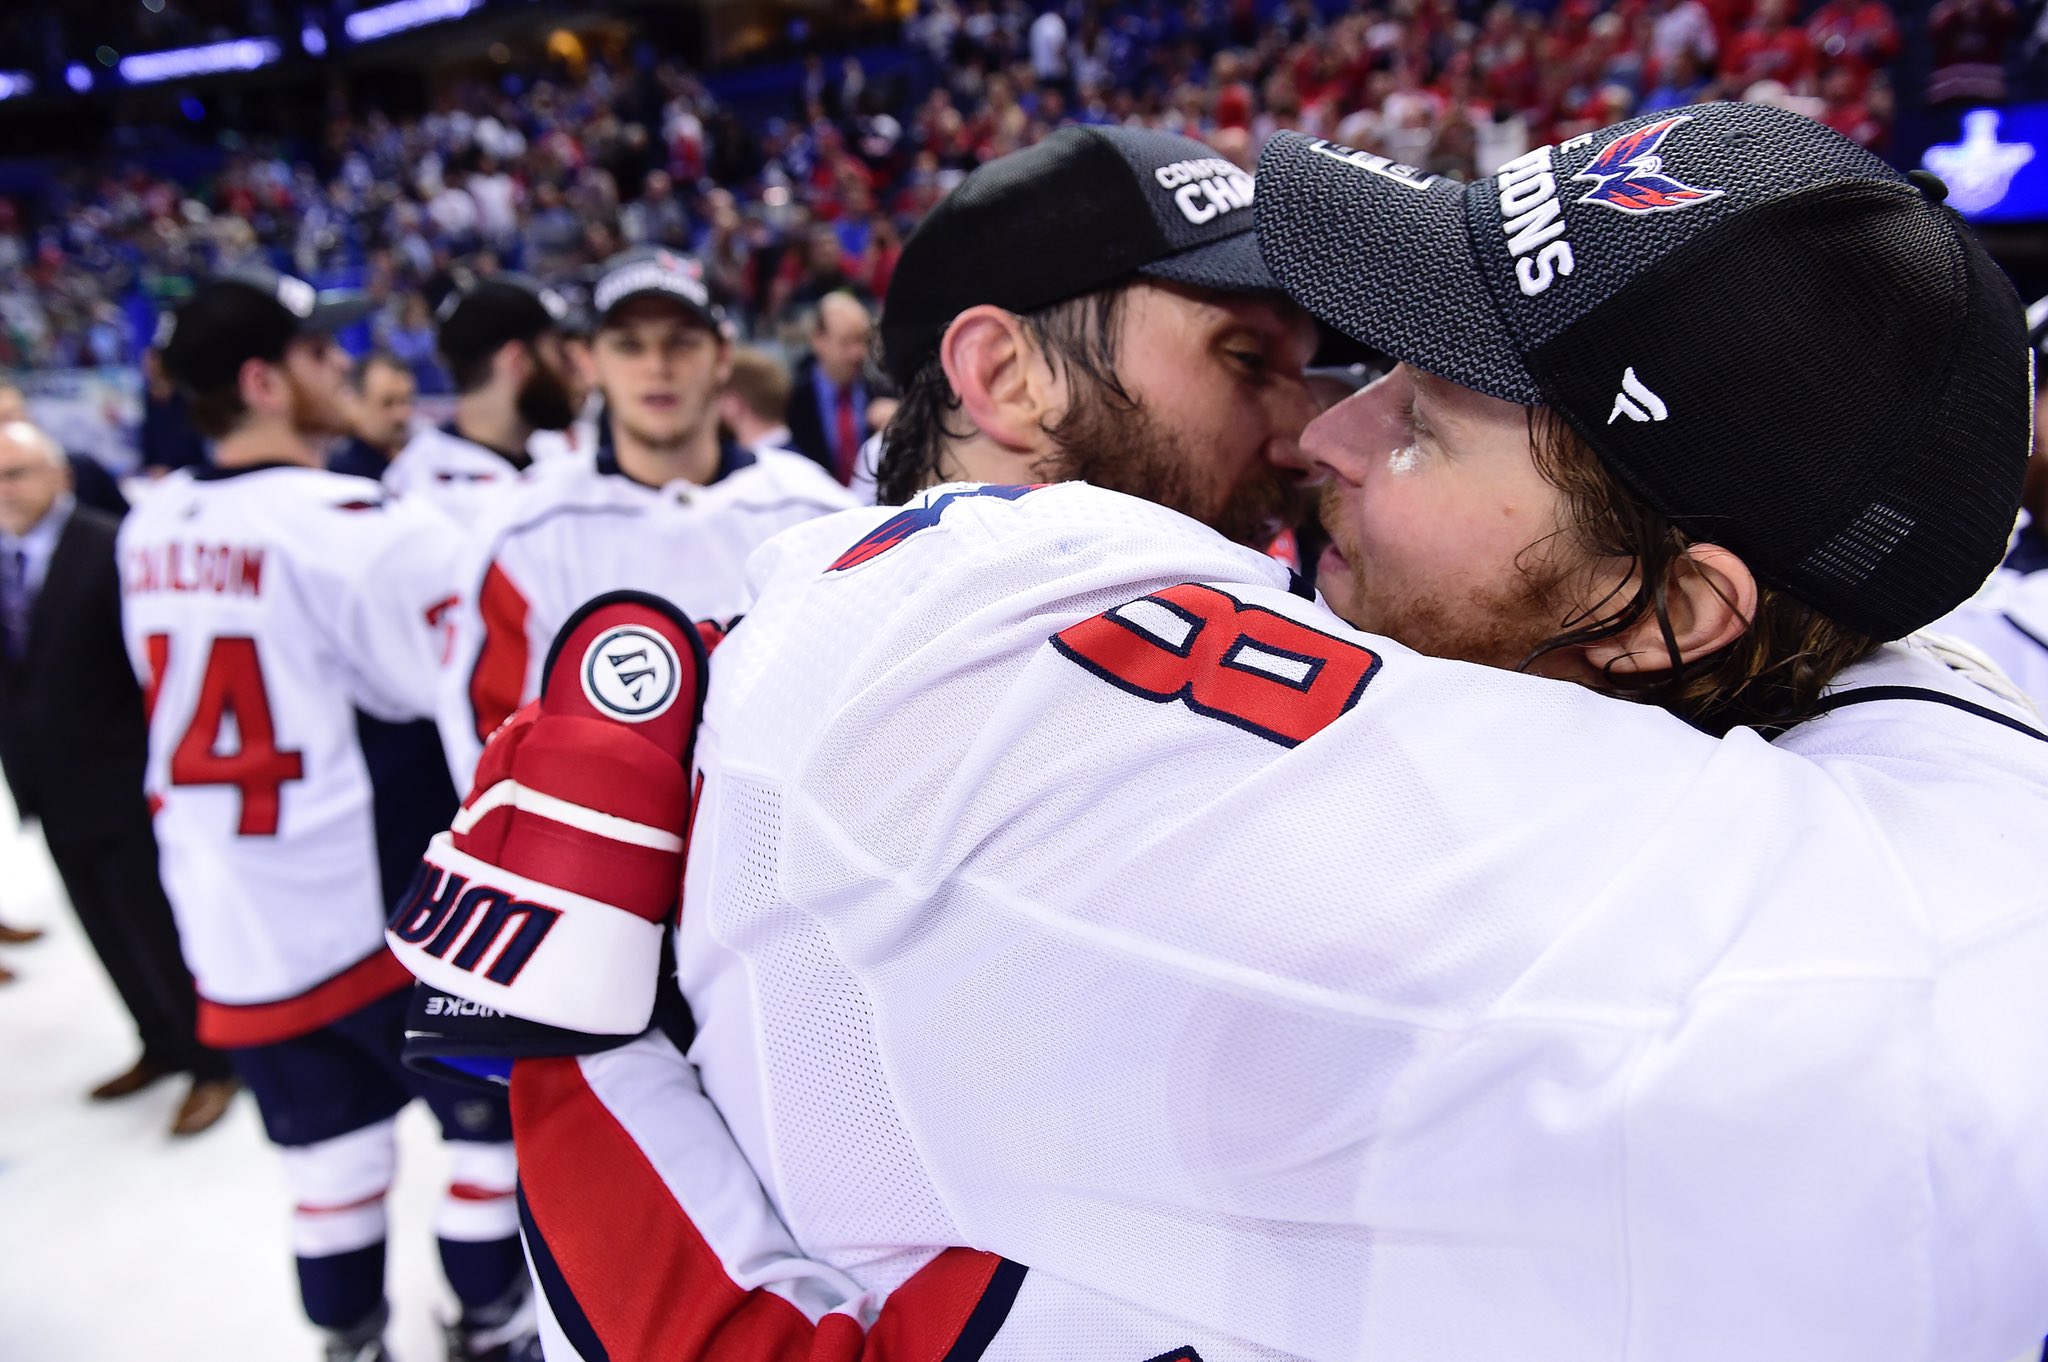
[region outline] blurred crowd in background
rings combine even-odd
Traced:
[[[434,308],[463,279],[511,269],[570,284],[622,246],[651,242],[695,251],[742,335],[787,341],[804,306],[835,288],[878,297],[886,288],[907,231],[969,169],[1068,122],[1143,124],[1192,134],[1248,167],[1276,128],[1299,128],[1449,176],[1480,176],[1525,150],[1641,112],[1728,97],[1777,102],[1804,111],[1883,153],[1902,104],[1988,103],[2040,92],[2047,13],[2006,0],[1951,0],[1899,10],[1880,0],[1561,0],[1553,8],[1471,0],[1069,0],[923,0],[900,38],[917,60],[872,80],[857,57],[812,55],[792,67],[782,113],[744,118],[680,65],[626,50],[507,66],[494,80],[448,83],[423,116],[400,118],[335,97],[323,146],[284,146],[249,137],[201,182],[176,182],[117,161],[76,168],[44,202],[0,201],[0,370],[142,362],[154,317],[204,273],[258,258],[326,286],[366,287],[379,309],[350,347],[382,347],[410,364],[424,394],[449,389],[434,347]],[[179,39],[250,26],[265,0],[218,0],[181,9]],[[41,5],[3,20],[17,41],[52,40]]]

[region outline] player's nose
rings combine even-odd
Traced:
[[[1333,405],[1308,424],[1301,439],[1302,458],[1312,467],[1308,477],[1317,482],[1338,481],[1355,485],[1362,483],[1375,448],[1383,458],[1393,434],[1390,417],[1404,399],[1396,384],[1404,381],[1395,371]]]

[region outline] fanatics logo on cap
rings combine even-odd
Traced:
[[[1607,424],[1611,425],[1620,417],[1625,415],[1634,422],[1661,422],[1668,418],[1668,409],[1665,401],[1639,380],[1631,365],[1624,372],[1620,391],[1616,396]]]
[[[673,703],[678,692],[679,661],[671,645],[653,630],[637,625],[623,625],[600,634],[587,648],[581,669],[583,689],[590,702],[602,712],[628,723],[647,722],[664,713]]]
[[[1573,179],[1595,182],[1596,187],[1576,201],[1584,203],[1600,203],[1625,213],[1674,212],[1721,196],[1723,190],[1692,187],[1664,173],[1663,157],[1658,153],[1664,141],[1679,125],[1693,120],[1691,115],[1678,115],[1629,132],[1608,142]]]

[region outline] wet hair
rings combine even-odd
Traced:
[[[1535,407],[1528,416],[1531,447],[1539,473],[1563,494],[1569,547],[1589,557],[1633,558],[1637,570],[1615,591],[1565,623],[1565,629],[1542,643],[1520,664],[1525,671],[1549,652],[1617,637],[1653,617],[1668,654],[1669,668],[1627,672],[1607,668],[1602,688],[1616,696],[1663,707],[1701,729],[1719,736],[1740,725],[1777,730],[1815,716],[1822,691],[1843,669],[1872,655],[1882,641],[1839,623],[1781,589],[1759,582],[1755,613],[1742,637],[1716,651],[1688,662],[1682,658],[1669,617],[1668,588],[1692,540],[1612,476],[1593,449],[1555,410]]]
[[[1119,326],[1130,284],[1126,281],[1018,316],[1039,349],[1077,395],[1067,414],[1044,429],[1056,442],[1075,420],[1087,416],[1091,400],[1111,402],[1131,410],[1138,404],[1117,375]],[[877,500],[883,505],[904,502],[921,488],[944,479],[946,452],[951,442],[969,437],[974,432],[954,425],[961,404],[935,351],[916,369],[904,387],[899,407],[885,430],[877,474]]]

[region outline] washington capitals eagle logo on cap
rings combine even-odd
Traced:
[[[1572,179],[1594,181],[1596,186],[1577,202],[1597,202],[1626,213],[1646,213],[1678,210],[1721,196],[1722,190],[1691,187],[1665,173],[1660,148],[1669,134],[1681,124],[1692,120],[1692,115],[1678,115],[1655,122],[1611,140]]]

